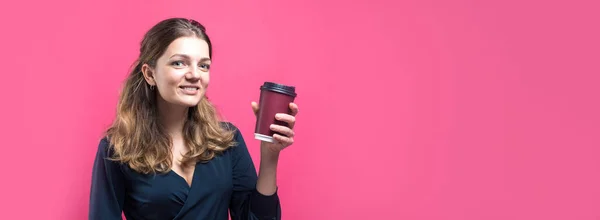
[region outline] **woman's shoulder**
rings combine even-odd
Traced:
[[[114,150],[111,146],[110,140],[108,136],[103,136],[99,141],[97,149],[97,153],[106,157],[110,157],[113,155],[114,151]]]
[[[234,132],[232,133],[237,134],[239,131],[238,127],[234,124],[231,122],[225,121],[221,121],[220,124],[223,129],[227,131]]]
[[[232,139],[233,143],[234,141],[233,148],[241,147],[245,148],[245,142],[241,132],[237,126],[234,123],[230,122],[223,121],[221,122],[220,123],[224,130],[228,131],[233,133],[233,141]]]
[[[226,121],[221,121],[219,122],[221,126],[221,127],[227,130],[237,129],[237,128],[232,122]]]

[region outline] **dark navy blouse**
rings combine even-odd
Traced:
[[[230,213],[232,220],[257,220],[262,219],[277,220],[281,219],[281,212],[279,199],[277,194],[266,196],[259,193],[256,189],[257,173],[241,133],[235,126],[227,123],[228,127],[235,129],[235,140],[238,144],[206,163],[196,163],[191,187],[181,176],[172,171],[164,174],[142,174],[130,169],[127,165],[106,159],[113,153],[106,138],[100,141],[93,169],[90,200],[89,215],[90,220],[104,220],[121,219],[122,212],[128,220],[227,220]]]

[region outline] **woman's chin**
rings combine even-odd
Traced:
[[[166,101],[172,105],[186,107],[194,107],[198,105],[203,97],[204,96],[179,96],[171,97],[171,99],[166,99]]]
[[[182,102],[181,105],[187,107],[194,107],[198,105],[199,103],[199,101],[184,101],[186,102]]]
[[[174,101],[170,103],[172,104],[184,107],[194,107],[198,105],[200,101],[200,99],[180,99],[178,100],[172,100]]]

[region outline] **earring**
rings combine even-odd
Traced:
[[[154,85],[150,85],[150,89],[153,90],[154,90]]]

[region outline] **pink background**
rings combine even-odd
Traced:
[[[22,0],[1,3],[0,19],[2,30],[0,91],[2,103],[0,118],[1,156],[0,219],[86,219],[92,164],[99,138],[113,118],[119,87],[136,55],[143,33],[161,19],[172,16],[192,17],[205,24],[215,44],[214,61],[209,94],[226,118],[241,128],[257,163],[259,143],[252,138],[254,122],[249,102],[258,99],[260,83],[267,80],[297,85],[299,112],[296,144],[284,152],[279,172],[279,182],[285,220],[324,219],[495,220],[575,220],[600,219],[600,143],[599,10],[597,1],[466,1],[419,0],[295,1],[256,0],[252,1],[32,1]]]

